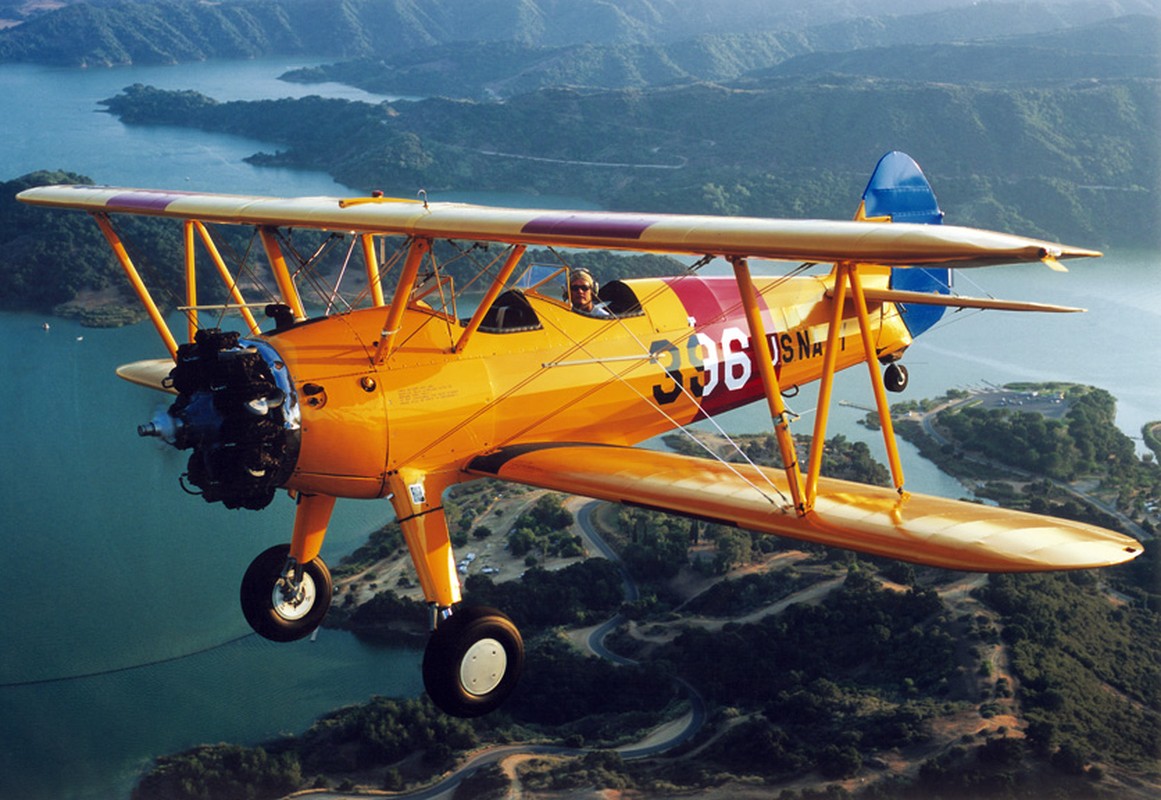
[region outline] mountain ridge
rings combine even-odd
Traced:
[[[251,58],[274,54],[363,58],[441,44],[469,41],[509,41],[548,47],[584,44],[667,44],[740,30],[755,33],[814,31],[817,48],[836,49],[978,37],[1000,29],[1010,34],[1044,32],[1127,14],[1161,14],[1161,0],[1107,0],[1079,3],[994,3],[965,6],[960,0],[900,0],[876,4],[876,17],[861,17],[841,0],[802,6],[789,0],[737,0],[724,8],[698,0],[621,0],[599,3],[571,0],[501,0],[467,4],[444,0],[243,0],[213,4],[168,0],[138,3],[68,4],[0,30],[0,60],[75,66],[176,63],[213,58]]]

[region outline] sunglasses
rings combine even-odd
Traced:
[[[571,291],[591,291],[592,287],[589,285],[571,285],[570,288]]]

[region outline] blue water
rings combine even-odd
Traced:
[[[186,129],[126,126],[99,106],[99,101],[116,95],[125,87],[139,82],[167,89],[197,89],[218,100],[273,98],[318,94],[356,99],[375,100],[364,93],[331,85],[308,87],[276,81],[278,74],[307,62],[283,59],[267,59],[250,62],[208,62],[180,66],[74,70],[28,65],[0,65],[0,127],[4,132],[0,176],[7,180],[38,169],[63,169],[87,175],[96,182],[117,185],[246,193],[336,194],[344,190],[324,173],[252,167],[241,159],[272,147],[243,137],[214,135]]]
[[[319,713],[375,695],[413,695],[421,691],[417,651],[371,648],[342,633],[323,630],[317,640],[278,646],[248,635],[235,599],[241,574],[256,552],[288,538],[293,510],[284,496],[263,512],[228,511],[184,494],[176,483],[187,456],[134,435],[164,399],[113,377],[117,364],[162,354],[149,325],[97,332],[55,319],[46,333],[39,315],[0,314],[0,372],[6,379],[1,418],[0,513],[7,569],[6,618],[0,648],[0,798],[123,798],[153,756],[221,740],[252,742],[303,730]],[[202,91],[221,100],[321,93],[375,100],[345,87],[298,87],[276,82],[277,74],[304,61],[267,61],[70,72],[30,66],[0,66],[0,180],[43,168],[64,168],[112,184],[254,193],[311,194],[344,192],[325,174],[251,167],[241,159],[270,145],[245,139],[167,128],[130,128],[98,110],[97,101],[134,82]],[[1157,253],[1123,253],[1058,274],[1038,266],[960,273],[960,292],[1088,306],[1092,312],[1081,317],[964,312],[954,314],[918,341],[907,356],[912,384],[908,397],[935,396],[953,386],[1045,379],[1074,380],[1103,386],[1118,396],[1120,426],[1134,436],[1146,420],[1161,419],[1161,377],[1153,344],[1161,339],[1161,290]],[[341,502],[322,556],[333,564],[391,514],[386,502]],[[903,447],[909,489],[952,496],[964,494],[958,486]],[[864,412],[837,407],[830,431],[865,440],[881,455],[881,439],[854,424]],[[840,375],[834,397],[869,406],[866,373],[859,368]],[[734,433],[769,429],[764,405],[728,414],[723,424]],[[475,195],[472,201],[569,205],[569,199]],[[790,406],[802,413],[814,406],[808,388]]]
[[[135,437],[135,426],[148,419],[164,398],[120,382],[111,371],[122,362],[163,354],[149,325],[97,332],[55,318],[46,332],[40,315],[0,314],[0,365],[7,401],[0,417],[0,514],[7,568],[6,621],[0,643],[0,798],[123,798],[152,757],[204,742],[260,740],[304,730],[319,714],[375,695],[414,696],[421,691],[418,650],[372,648],[341,632],[323,630],[315,640],[279,646],[249,635],[237,602],[238,583],[251,557],[272,544],[287,541],[293,516],[291,502],[282,496],[265,512],[230,512],[185,494],[176,483],[186,456]],[[241,192],[312,194],[345,192],[325,174],[253,168],[241,159],[265,147],[261,142],[169,128],[130,128],[100,110],[96,102],[135,82],[201,90],[221,100],[317,94],[375,100],[358,91],[334,86],[303,88],[278,82],[275,76],[302,61],[268,61],[80,71],[21,65],[0,66],[0,177],[6,180],[37,169],[67,169],[106,183]],[[392,513],[386,502],[340,503],[322,555],[334,565]]]
[[[279,646],[250,635],[236,602],[240,576],[254,554],[288,538],[294,507],[284,496],[263,512],[231,512],[185,494],[176,482],[186,456],[135,436],[135,425],[148,418],[163,398],[116,379],[115,365],[157,351],[156,334],[145,324],[116,330],[88,330],[55,318],[46,332],[38,315],[0,313],[0,374],[4,374],[8,401],[0,425],[6,456],[0,460],[0,499],[9,587],[0,669],[0,797],[123,797],[140,767],[154,755],[218,740],[254,741],[303,730],[319,713],[375,695],[413,696],[421,690],[417,650],[376,649],[342,632],[323,630],[315,640]],[[391,514],[386,502],[341,503],[322,555],[332,565]]]

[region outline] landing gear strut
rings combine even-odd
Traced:
[[[289,545],[275,545],[257,556],[246,571],[242,583],[240,596],[243,613],[250,626],[260,635],[273,641],[286,642],[297,640],[310,635],[321,623],[331,604],[332,582],[329,570],[321,559],[317,558],[303,565],[289,560]]]
[[[524,649],[519,631],[509,618],[497,610],[484,607],[463,607],[441,622],[432,634],[425,651],[422,670],[426,690],[435,705],[450,715],[462,717],[477,717],[493,711],[503,703],[517,684],[523,667]]]

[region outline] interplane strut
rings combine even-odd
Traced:
[[[859,335],[869,372],[895,489],[905,499],[904,477],[882,376],[878,370],[872,326],[857,264],[850,262],[837,262],[834,274],[834,287],[830,295],[832,306],[824,352],[810,456],[805,479],[801,473],[787,411],[783,402],[773,358],[748,264],[746,258],[733,258],[732,263],[744,309],[755,359],[774,426],[775,432],[795,511],[801,517],[813,511],[817,494],[834,378],[842,339],[843,311],[848,289],[859,323]]]

